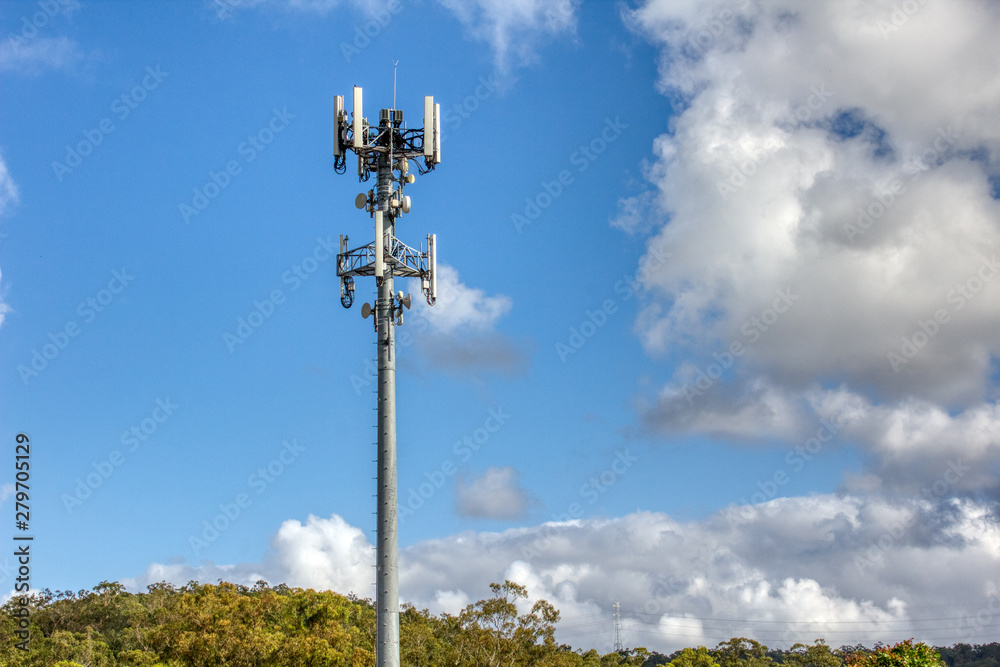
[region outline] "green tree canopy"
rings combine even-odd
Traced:
[[[720,667],[771,667],[773,660],[767,655],[768,648],[755,640],[742,637],[737,637],[721,643],[710,652]]]
[[[847,667],[945,667],[938,652],[923,643],[914,644],[912,639],[896,644],[890,647],[878,647],[870,652],[857,652],[850,655],[847,660]]]
[[[695,649],[690,648],[686,648],[669,663],[674,667],[720,667],[712,653],[706,647],[700,646]]]
[[[817,639],[813,645],[809,646],[799,643],[794,644],[783,657],[783,662],[791,667],[840,667],[844,662],[843,658],[830,649],[822,639]]]

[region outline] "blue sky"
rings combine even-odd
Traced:
[[[398,424],[403,598],[452,614],[503,578],[516,578],[563,609],[565,642],[609,648],[611,633],[572,630],[610,623],[610,601],[621,600],[630,642],[664,650],[750,633],[777,645],[828,633],[832,644],[920,635],[944,643],[995,636],[996,620],[970,622],[996,596],[998,460],[996,255],[998,229],[995,5],[972,0],[947,5],[764,1],[647,3],[270,0],[124,3],[54,1],[5,3],[0,19],[0,260],[2,433],[32,437],[33,585],[72,590],[120,579],[136,591],[157,580],[267,580],[369,595],[374,501],[373,333],[357,308],[343,310],[330,249],[342,233],[367,243],[372,224],[352,200],[372,185],[332,171],[332,97],[363,85],[368,119],[393,103],[393,60],[398,60],[396,101],[410,127],[422,126],[422,95],[434,95],[443,110],[443,164],[408,188],[414,207],[396,231],[410,245],[437,233],[444,295],[433,309],[417,303],[399,333]],[[227,340],[255,310],[266,316],[239,345]],[[0,467],[0,483],[13,482],[13,458]],[[926,565],[944,560],[953,567],[930,577]],[[361,280],[357,300],[371,299],[372,282]]]

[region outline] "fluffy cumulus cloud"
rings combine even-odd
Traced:
[[[720,436],[799,437],[815,425],[817,404],[842,403],[858,421],[854,435],[888,462],[945,448],[996,468],[1000,427],[996,412],[1000,311],[1000,125],[997,121],[1000,5],[984,0],[946,2],[740,0],[651,0],[627,15],[628,24],[661,48],[660,86],[682,109],[652,146],[656,157],[647,174],[652,186],[645,202],[625,200],[619,227],[641,229],[634,210],[642,203],[667,220],[652,230],[650,243],[667,247],[673,259],[648,275],[649,300],[636,323],[637,334],[653,357],[684,350],[691,362],[680,366],[645,411],[651,423],[667,430],[709,432]]]
[[[505,295],[489,296],[482,290],[470,287],[461,281],[457,270],[450,266],[442,264],[437,267],[438,271],[437,286],[437,301],[433,307],[428,306],[425,301],[416,301],[415,310],[417,315],[425,318],[433,331],[448,334],[464,329],[479,331],[486,331],[492,329],[496,322],[512,308],[512,300]],[[420,284],[414,282],[413,286]]]
[[[524,343],[516,342],[496,330],[496,325],[512,308],[513,302],[510,297],[503,295],[490,296],[483,290],[471,287],[462,282],[457,271],[451,266],[438,264],[437,302],[431,307],[420,297],[420,281],[412,280],[409,286],[414,298],[412,312],[406,326],[413,331],[417,350],[431,367],[462,375],[485,370],[513,374],[523,371],[527,364]]]
[[[476,39],[489,43],[493,50],[498,69],[505,70],[512,64],[516,65],[534,59],[533,50],[542,39],[575,31],[578,0],[438,0],[441,4],[454,13]]]
[[[902,502],[869,496],[827,496],[775,500],[755,506],[731,507],[700,521],[682,522],[660,513],[636,513],[619,518],[553,523],[492,533],[467,533],[417,543],[400,553],[400,580],[403,599],[435,613],[457,613],[468,603],[489,596],[488,582],[511,579],[527,586],[531,599],[546,598],[562,611],[559,640],[578,646],[610,650],[611,603],[621,601],[627,644],[666,652],[697,644],[712,646],[733,636],[752,636],[775,648],[823,637],[832,645],[917,638],[938,645],[991,640],[1000,621],[1000,579],[983,578],[982,572],[997,572],[1000,564],[1000,530],[983,504],[932,497]],[[257,580],[370,595],[373,563],[371,547],[361,531],[336,516],[285,522],[272,540],[273,553],[260,564],[221,565],[153,565],[143,576],[124,582],[133,590],[164,579],[181,585],[192,579],[213,582],[220,578],[250,584]]]
[[[271,547],[263,562],[219,565],[207,561],[199,565],[181,564],[153,564],[141,576],[121,580],[123,584],[134,590],[142,590],[150,584],[165,581],[180,585],[192,580],[214,583],[220,580],[248,585],[262,579],[274,584],[283,582],[291,586],[337,591],[343,594],[354,593],[363,597],[374,597],[374,549],[362,530],[350,525],[335,513],[328,519],[310,515],[305,523],[295,520],[285,520],[271,539]]]
[[[529,494],[519,485],[519,473],[512,467],[495,468],[491,467],[478,477],[474,478],[458,477],[455,486],[455,503],[457,513],[461,516],[468,517],[510,520],[522,518],[528,510],[531,500]]]

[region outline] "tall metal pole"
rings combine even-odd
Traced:
[[[378,667],[399,667],[398,537],[396,435],[394,310],[393,276],[390,270],[384,276],[378,290],[378,299],[376,311],[378,331],[378,390],[377,481],[378,487],[376,567],[377,642],[376,663]],[[392,184],[390,157],[380,156],[378,170],[378,210],[389,213],[389,194]],[[388,238],[394,238],[393,218],[389,217],[390,222],[385,228]],[[375,241],[384,245],[386,236]]]
[[[622,639],[622,633],[620,611],[620,602],[613,602],[614,612],[614,652],[621,653],[624,649]]]
[[[367,304],[361,309],[364,318],[374,315],[378,358],[377,451],[376,608],[377,614],[376,667],[400,667],[400,647],[398,573],[398,526],[394,327],[403,322],[403,310],[410,307],[410,295],[394,294],[394,276],[418,278],[429,306],[436,301],[436,236],[427,236],[427,251],[410,248],[394,237],[397,217],[410,212],[410,198],[403,195],[404,186],[415,182],[407,159],[412,159],[421,173],[429,173],[440,160],[440,105],[434,104],[432,97],[425,97],[423,129],[411,131],[404,126],[402,110],[382,108],[378,128],[371,128],[361,112],[361,88],[354,87],[354,115],[349,124],[342,96],[335,97],[334,164],[337,173],[346,173],[346,154],[349,149],[358,155],[358,174],[361,181],[367,180],[373,170],[377,173],[377,188],[358,195],[354,203],[371,214],[375,223],[375,238],[373,243],[351,249],[347,237],[342,235],[337,260],[337,273],[341,281],[341,303],[348,309],[354,302],[354,277],[374,276],[378,287],[374,308]],[[418,167],[417,158],[423,158],[424,168]]]

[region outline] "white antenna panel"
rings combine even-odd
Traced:
[[[433,130],[434,126],[434,107],[433,96],[425,96],[424,101],[424,157],[433,159],[434,150],[434,134]]]
[[[436,300],[436,281],[437,277],[436,266],[436,234],[431,234],[429,237],[428,251],[429,259],[430,287],[430,295],[432,300]]]
[[[434,154],[433,161],[436,164],[441,162],[441,142],[440,119],[440,104],[434,103]]]
[[[362,87],[355,86],[353,89],[353,107],[354,111],[353,124],[353,144],[354,148],[360,148],[364,146],[363,137],[363,119],[362,96]]]

